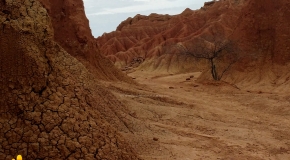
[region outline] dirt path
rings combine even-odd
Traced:
[[[158,75],[135,72],[130,74],[141,86],[135,87],[120,83],[107,85],[113,92],[128,108],[130,116],[124,116],[123,118],[130,132],[123,132],[124,135],[133,145],[142,158],[150,160],[154,159],[163,160],[176,159],[180,160],[215,159],[249,159],[253,160],[258,159],[270,159],[285,160],[290,159],[290,94],[277,94],[242,91],[230,85],[221,83],[215,84],[202,85],[195,82],[200,73],[193,73],[174,75]]]

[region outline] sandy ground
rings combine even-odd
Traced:
[[[113,93],[126,105],[129,112],[128,116],[122,117],[130,131],[122,133],[134,147],[143,159],[148,160],[158,159],[159,160],[169,160],[173,159],[182,160],[202,160],[221,159],[244,160],[242,159],[256,160],[261,159],[286,160],[290,159],[290,94],[286,94],[251,92],[238,89],[228,84],[218,83],[199,84],[195,82],[200,73],[196,72],[192,73],[173,75],[161,75],[150,73],[144,73],[140,71],[129,74],[134,79],[142,85],[138,86],[132,86],[121,83],[107,84]]]

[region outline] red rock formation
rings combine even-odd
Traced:
[[[83,64],[69,54],[55,40],[50,18],[38,0],[27,0],[23,1],[13,0],[0,0],[0,6],[0,113],[0,159],[12,159],[16,154],[21,154],[25,160],[34,159],[130,159],[138,159],[132,148],[125,142],[124,138],[120,135],[119,130],[127,130],[121,119],[117,117],[118,113],[125,112],[124,107],[117,99],[117,98],[96,83],[96,75],[92,74]]]
[[[221,71],[227,70],[223,75],[222,79],[232,83],[244,81],[252,82],[251,84],[260,82],[262,77],[268,79],[266,83],[281,84],[288,77],[285,70],[280,68],[289,64],[289,22],[286,18],[290,16],[288,11],[289,5],[289,1],[283,0],[276,2],[269,0],[264,1],[258,0],[224,0],[207,3],[201,9],[193,11],[187,8],[183,13],[175,16],[161,15],[154,14],[147,16],[138,15],[133,18],[129,18],[120,24],[116,31],[104,35],[96,39],[98,45],[101,53],[108,57],[119,67],[130,66],[134,58],[141,57],[145,59],[139,68],[153,70],[159,69],[163,71],[177,72],[197,69],[200,70],[209,70],[203,74],[201,79],[210,79],[210,73],[208,61],[204,59],[195,59],[185,54],[186,53],[182,48],[190,48],[199,46],[200,41],[214,43],[215,38],[233,41],[236,45],[237,61],[227,69],[228,58],[221,58],[215,62]],[[284,77],[283,80],[277,80],[277,77]],[[247,76],[250,72],[252,76]]]
[[[128,63],[136,56],[144,56],[145,52],[139,53],[136,52],[143,50],[139,47],[144,44],[154,36],[167,29],[168,28],[166,21],[171,18],[169,15],[165,15],[161,16],[156,14],[152,14],[148,16],[137,15],[133,18],[129,18],[123,22],[119,25],[116,32],[108,33],[110,34],[105,34],[101,37],[97,38],[97,45],[99,46],[101,53],[105,55],[110,57],[113,62],[117,62],[124,61]],[[163,39],[157,43],[164,41]],[[114,54],[116,56],[110,56]],[[130,52],[129,54],[126,52]]]
[[[287,71],[289,67],[290,53],[290,32],[289,28],[290,24],[288,18],[290,14],[289,10],[290,2],[285,0],[275,1],[266,0],[268,1],[254,0],[256,1],[247,1],[241,11],[241,14],[239,22],[233,37],[239,41],[240,48],[243,50],[240,60],[236,63],[224,78],[224,80],[234,83],[239,83],[250,86],[253,84],[270,85],[275,88],[279,88],[281,90],[285,90],[284,85],[289,85],[290,74]]]
[[[68,53],[75,57],[83,63],[89,69],[97,75],[98,79],[109,80],[120,80],[129,81],[129,79],[116,69],[113,66],[111,62],[99,54],[98,49],[95,44],[91,31],[89,27],[89,22],[85,15],[84,8],[82,0],[39,0],[48,11],[48,13],[51,18],[54,31],[54,40],[60,44]]]
[[[165,48],[180,42],[188,42],[197,37],[207,36],[211,30],[215,30],[211,32],[216,32],[218,30],[229,36],[236,24],[237,18],[239,13],[238,9],[240,5],[235,5],[227,1],[222,2],[217,2],[208,6],[203,7],[201,10],[194,11],[187,9],[179,15],[174,16],[153,14],[146,16],[137,15],[133,18],[129,18],[120,24],[116,31],[102,36],[96,39],[98,45],[101,53],[107,56],[120,67],[127,65],[135,57],[140,56],[148,60],[149,59],[155,56],[159,56],[164,55]]]

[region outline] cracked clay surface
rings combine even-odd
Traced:
[[[0,85],[1,89],[0,92],[0,159],[12,159],[15,155],[20,154],[26,159],[52,159],[56,160],[69,159],[137,159],[136,153],[132,149],[118,132],[118,130],[126,130],[120,119],[115,116],[117,113],[112,111],[112,107],[119,107],[122,111],[122,105],[116,101],[114,96],[98,85],[94,78],[80,62],[71,56],[56,43],[52,40],[53,31],[46,11],[37,0],[0,0],[0,7]]]

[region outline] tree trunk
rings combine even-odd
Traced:
[[[210,59],[211,67],[211,73],[214,80],[220,80],[218,78],[218,74],[217,74],[215,65],[213,61],[213,58]]]

